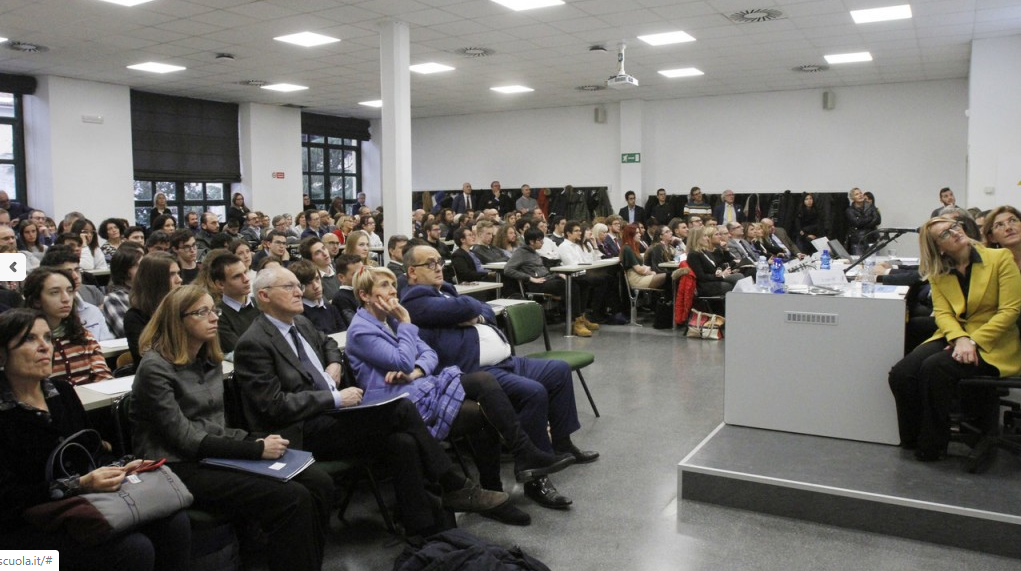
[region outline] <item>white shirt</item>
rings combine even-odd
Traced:
[[[588,263],[592,261],[591,256],[580,245],[565,239],[558,248],[561,260],[564,265],[577,265],[583,263]]]
[[[544,258],[556,260],[560,259],[560,255],[556,243],[548,237],[544,237],[543,245],[537,252],[540,256]]]

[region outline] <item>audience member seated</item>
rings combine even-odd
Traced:
[[[58,550],[61,558],[60,569],[80,571],[106,571],[112,569],[179,571],[189,570],[190,550],[190,523],[183,511],[144,526],[135,531],[113,537],[98,545],[86,546],[74,539],[65,531],[41,531],[29,524],[22,515],[27,509],[40,507],[53,500],[88,493],[116,493],[129,472],[140,464],[140,460],[124,467],[104,466],[90,470],[83,468],[78,476],[46,481],[46,469],[51,452],[65,439],[89,426],[85,411],[74,389],[63,380],[51,380],[53,348],[48,320],[36,310],[18,309],[0,315],[0,417],[0,482],[0,550]]]
[[[802,202],[799,206],[798,212],[795,222],[794,230],[797,247],[802,251],[807,253],[811,253],[815,252],[815,248],[810,242],[825,235],[825,230],[821,223],[818,211],[815,207],[815,201],[813,193],[805,193]]]
[[[82,218],[75,221],[71,227],[71,233],[81,236],[82,242],[82,248],[80,262],[80,266],[85,270],[101,270],[108,269],[107,259],[100,248],[94,224],[85,218]]]
[[[530,228],[525,234],[525,244],[514,252],[504,269],[504,276],[509,279],[518,280],[524,284],[526,291],[537,292],[562,297],[566,294],[566,281],[563,275],[553,273],[546,267],[537,251],[541,246],[545,237],[542,231],[536,228]],[[585,337],[591,336],[591,330],[587,327],[588,321],[583,314],[579,284],[571,280],[571,312],[575,317],[572,325],[574,335]],[[429,263],[435,263],[434,259]]]
[[[735,283],[740,279],[741,275],[750,277],[755,275],[755,262],[747,257],[738,257],[733,254],[729,248],[730,239],[730,235],[725,226],[720,225],[715,228],[715,233],[710,240],[714,247],[713,255],[718,267],[725,268],[730,268],[735,277]]]
[[[282,265],[287,265],[290,261],[290,255],[287,248],[288,240],[287,233],[275,229],[268,233],[263,239],[262,245],[263,249],[255,254],[253,257],[252,265],[257,269],[260,261],[268,255],[273,255],[281,260]]]
[[[267,566],[271,571],[321,570],[333,492],[333,480],[313,464],[287,482],[278,482],[263,476],[206,466],[199,463],[204,457],[272,460],[282,457],[290,443],[277,433],[258,438],[240,429],[226,427],[223,394],[222,354],[217,339],[218,309],[202,287],[193,285],[179,288],[164,297],[142,335],[141,342],[145,355],[137,369],[132,388],[134,403],[131,412],[134,452],[146,458],[164,458],[196,498],[192,507],[234,519],[257,522],[267,538]]]
[[[209,262],[209,275],[222,295],[217,306],[221,312],[218,327],[218,338],[220,347],[230,358],[238,340],[260,313],[254,305],[251,295],[250,273],[246,269],[243,260],[234,254],[228,253],[217,257]]]
[[[355,255],[345,254],[337,259],[335,265],[340,283],[339,289],[331,301],[332,305],[339,311],[342,317],[344,331],[348,328],[357,310],[359,305],[355,296],[353,286],[354,277],[364,266],[362,259]]]
[[[493,245],[503,253],[508,261],[516,249],[520,248],[518,231],[512,224],[504,224],[497,229],[493,241]],[[443,251],[438,249],[439,253],[443,256]],[[429,245],[434,246],[431,242]]]
[[[458,282],[474,282],[484,280],[492,280],[496,278],[495,273],[483,268],[481,260],[470,250],[475,244],[475,233],[469,228],[458,228],[453,235],[456,248],[451,257],[453,269]]]
[[[805,257],[795,245],[783,228],[777,227],[772,219],[764,217],[759,221],[764,234],[763,239],[767,242],[780,249],[785,259],[791,260],[795,257],[801,258]]]
[[[986,221],[983,225],[982,230],[986,245],[992,248],[1002,248],[1010,251],[1016,264],[1021,268],[1021,211],[1012,206],[1001,206],[992,210],[986,217]]]
[[[170,246],[170,234],[166,233],[161,230],[154,230],[145,241],[145,246],[147,253],[158,252],[156,251],[169,252]]]
[[[349,234],[344,247],[344,255],[356,255],[366,266],[373,266],[377,265],[372,256],[369,247],[369,239],[366,232],[360,230],[356,230]]]
[[[930,281],[937,332],[927,341],[916,348],[890,370],[889,383],[896,401],[901,447],[915,450],[915,457],[923,461],[935,461],[945,455],[950,435],[949,415],[952,403],[957,395],[957,383],[962,378],[978,376],[1013,376],[1021,372],[1021,362],[1016,358],[1021,351],[1017,321],[1021,304],[1021,274],[1009,250],[988,248],[970,240],[956,220],[938,216],[925,222],[920,229],[920,274]],[[961,407],[967,412],[990,410],[989,399],[996,399],[995,391],[975,390],[961,395]],[[995,431],[997,418],[980,419],[981,429]]]
[[[244,265],[250,283],[254,283],[256,272],[252,267],[253,260],[253,256],[250,245],[244,240],[234,240],[227,244],[227,250],[240,258]]]
[[[388,241],[387,248],[389,257],[389,261],[386,267],[399,278],[406,273],[403,261],[402,251],[408,240],[407,236],[401,235],[391,235]]]
[[[747,227],[745,233],[747,241],[752,247],[757,256],[764,256],[768,259],[778,255],[783,255],[783,250],[771,242],[765,239],[765,230],[761,223],[750,223]]]
[[[364,392],[358,388],[339,388],[342,354],[334,341],[317,330],[302,315],[300,285],[292,273],[284,268],[270,267],[257,275],[256,289],[262,314],[241,338],[235,351],[235,377],[243,389],[245,418],[254,431],[279,433],[295,447],[312,452],[317,459],[326,461],[369,456],[384,456],[392,474],[399,508],[409,535],[427,535],[447,528],[446,516],[426,488],[429,482],[438,483],[443,491],[442,509],[483,512],[498,507],[507,501],[507,494],[482,490],[479,485],[460,475],[427,428],[411,401],[399,398],[393,404],[354,414],[327,414],[338,409],[359,405]]]
[[[24,220],[18,225],[17,234],[17,246],[18,250],[25,254],[29,265],[28,267],[29,271],[38,266],[42,259],[47,247],[41,242],[37,224],[30,220]]]
[[[67,271],[72,277],[75,290],[76,305],[78,317],[84,326],[96,340],[106,340],[115,338],[107,325],[106,319],[99,307],[103,304],[105,297],[98,287],[81,283],[82,271],[78,264],[80,259],[68,245],[58,244],[49,248],[43,259],[41,267],[48,267]]]
[[[623,324],[623,315],[617,314],[607,317],[607,307],[611,305],[618,309],[613,302],[614,296],[610,295],[612,290],[616,290],[616,273],[596,273],[582,271],[574,274],[572,281],[578,283],[583,298],[582,307],[586,308],[592,317],[586,315],[584,323],[589,330],[598,330],[600,323],[606,322],[616,325]],[[565,239],[558,248],[558,254],[563,265],[572,266],[588,264],[593,261],[592,251],[586,250],[582,243],[583,235],[582,225],[576,221],[568,221],[565,226]]]
[[[107,364],[99,343],[83,326],[75,310],[76,301],[72,276],[69,271],[46,267],[40,267],[25,278],[22,291],[25,298],[26,307],[41,311],[53,335],[53,380],[61,380],[73,385],[87,384],[112,378],[112,374]]]
[[[288,267],[295,275],[302,287],[302,301],[304,306],[303,315],[320,331],[328,335],[346,330],[346,325],[340,312],[335,306],[325,300],[320,276],[316,266],[307,260],[299,260]]]
[[[688,216],[696,215],[700,216],[701,220],[706,221],[712,219],[712,210],[708,203],[704,198],[702,191],[699,187],[695,186],[690,189],[687,201],[683,209],[683,215]]]
[[[475,227],[476,243],[472,250],[483,264],[492,263],[505,262],[509,260],[510,256],[507,252],[493,245],[495,234],[497,230],[495,225],[491,221],[483,220],[477,223]]]
[[[124,317],[130,306],[130,292],[134,277],[140,261],[144,254],[144,249],[135,242],[123,242],[110,260],[111,273],[105,297],[101,309],[112,338],[121,338],[125,336],[123,323]]]
[[[127,227],[126,221],[118,218],[108,218],[101,223],[98,231],[99,237],[103,239],[104,241],[100,248],[108,264],[111,260],[117,249],[125,240]]]
[[[689,231],[687,261],[696,278],[696,284],[698,295],[706,297],[721,296],[732,290],[735,284],[742,276],[738,274],[733,274],[730,268],[719,268],[713,253],[713,246],[712,242],[715,235],[713,229],[703,226],[694,228]]]
[[[465,374],[455,365],[438,370],[438,355],[419,336],[418,327],[412,324],[408,311],[398,302],[394,275],[385,268],[367,268],[357,276],[355,285],[361,306],[349,329],[346,349],[358,384],[369,398],[391,396],[407,392],[435,438],[444,440],[450,433],[472,435],[481,482],[485,489],[502,492],[500,477],[500,442],[505,443],[514,456],[516,477],[519,482],[529,482],[565,468],[576,460],[572,454],[555,455],[537,448],[522,429],[511,403],[498,382],[490,373],[481,371]],[[504,514],[487,514],[506,523],[527,525],[531,518],[522,513],[513,519]]]
[[[638,228],[636,224],[630,224],[624,227],[621,240],[622,244],[619,256],[629,287],[644,289],[662,289],[666,281],[666,273],[658,273],[649,266],[642,264],[637,240]]]
[[[339,289],[340,283],[337,277],[332,258],[322,238],[311,236],[302,240],[300,247],[300,252],[302,259],[312,262],[319,272],[324,299],[331,300]],[[331,234],[327,232],[324,236],[336,237]]]
[[[603,240],[603,246],[602,250],[607,257],[619,257],[621,250],[622,242],[621,235],[623,222],[620,216],[612,215],[607,217],[605,223],[607,227],[607,233]]]
[[[177,228],[176,218],[168,214],[164,214],[154,217],[151,230],[155,231],[157,230],[162,231],[169,237]]]
[[[188,229],[182,229],[174,232],[170,238],[170,252],[175,255],[177,260],[180,271],[180,275],[183,286],[192,283],[196,278],[199,272],[199,266],[197,260],[197,249],[195,236]]]
[[[653,235],[653,244],[644,254],[645,265],[658,274],[671,274],[671,291],[676,291],[674,286],[680,277],[691,273],[690,267],[679,267],[675,269],[663,268],[661,264],[678,260],[677,252],[673,246],[673,233],[667,225],[656,226]]]
[[[181,285],[180,271],[176,260],[170,253],[156,252],[145,255],[139,263],[129,297],[130,301],[130,309],[124,314],[124,327],[129,349],[134,363],[139,363],[141,359],[138,342],[142,332],[161,301],[168,293]]]

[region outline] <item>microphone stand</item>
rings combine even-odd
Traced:
[[[911,229],[899,229],[880,230],[876,230],[865,236],[867,238],[876,234],[880,235],[879,239],[870,247],[865,250],[858,260],[848,266],[844,271],[845,274],[853,268],[863,263],[870,256],[877,253],[880,250],[903,235],[912,231]]]

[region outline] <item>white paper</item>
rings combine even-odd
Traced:
[[[282,462],[278,462],[273,464],[268,467],[270,470],[274,470],[278,471],[284,468],[287,464]]]
[[[97,392],[108,395],[118,395],[126,392],[131,391],[134,377],[133,376],[122,377],[79,386]]]
[[[834,269],[824,270],[817,270],[813,269],[808,271],[809,279],[809,283],[814,285],[829,286],[842,286],[846,284],[847,280],[844,274],[839,270]]]

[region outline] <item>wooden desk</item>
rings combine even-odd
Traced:
[[[581,272],[597,269],[611,267],[619,265],[619,260],[615,258],[609,258],[595,261],[590,263],[584,263],[573,265],[556,266],[550,269],[554,272],[564,274],[566,281],[565,287],[566,293],[565,307],[566,317],[565,337],[573,337],[573,332],[572,327],[573,323],[571,299],[572,281],[573,276]]]

